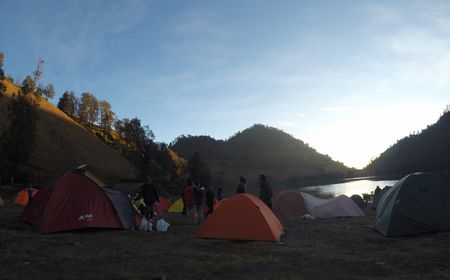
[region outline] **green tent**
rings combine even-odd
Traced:
[[[429,173],[413,173],[399,180],[384,196],[377,208],[376,217],[376,222],[374,228],[386,236],[396,236],[439,231],[450,231],[450,184],[448,179],[440,175]]]

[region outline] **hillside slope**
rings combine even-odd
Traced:
[[[248,178],[251,184],[255,185],[258,174],[268,174],[277,185],[299,186],[305,178],[334,175],[344,175],[351,170],[339,162],[333,161],[329,156],[321,154],[303,142],[278,129],[261,125],[255,125],[239,133],[225,141],[217,140],[207,136],[179,137],[171,147],[181,156],[188,158],[197,151],[210,167],[212,172],[214,184],[234,188],[240,175]]]
[[[36,137],[36,144],[28,165],[23,167],[24,170],[29,172],[34,179],[41,179],[53,176],[83,163],[87,163],[95,170],[103,176],[112,181],[127,180],[133,180],[136,176],[135,166],[118,152],[104,143],[49,102],[42,100],[38,110],[38,117]],[[0,98],[0,134],[4,127],[8,126],[8,115],[7,105],[11,97],[19,88],[15,85],[5,82],[7,86],[7,94]]]
[[[447,109],[435,124],[430,125],[420,133],[408,136],[400,140],[385,151],[377,158],[368,165],[363,171],[371,175],[401,175],[421,171],[436,171],[449,172],[450,168],[450,111]]]

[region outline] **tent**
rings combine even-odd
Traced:
[[[414,173],[404,177],[393,186],[384,196],[377,208],[376,217],[374,228],[386,236],[396,236],[439,231],[450,231],[450,184],[448,178],[438,175],[430,173]]]
[[[73,170],[77,170],[81,172],[87,177],[93,181],[99,186],[102,187],[106,187],[111,185],[107,180],[107,179],[101,176],[94,170],[92,166],[90,166],[87,164],[82,164],[77,167]]]
[[[168,212],[173,213],[182,213],[184,205],[183,201],[180,197],[180,199],[176,200],[171,206],[168,210]]]
[[[371,207],[372,210],[376,210],[380,202],[384,196],[392,187],[386,186],[384,188],[380,190],[377,194],[375,194],[372,200]]]
[[[364,216],[364,214],[360,208],[356,205],[354,201],[345,195],[341,195],[337,197],[330,199],[321,199],[307,193],[301,192],[306,208],[309,213],[317,218],[323,218],[346,217],[353,217]]]
[[[360,195],[355,194],[350,197],[356,204],[360,208],[364,208],[366,207],[366,203]]]
[[[25,221],[35,225],[40,233],[48,233],[87,228],[115,228],[119,229],[135,227],[135,213],[128,198],[121,191],[102,188],[84,174],[82,170],[76,170],[68,172],[40,190],[25,210],[21,217]]]
[[[307,210],[302,196],[299,192],[293,191],[283,191],[276,196],[274,200],[272,209],[274,213],[280,220],[284,221],[289,220],[300,219],[303,215],[307,213]]]
[[[13,204],[25,206],[28,205],[29,199],[28,192],[28,188],[25,188],[23,189],[17,193]],[[32,188],[32,197],[33,197],[37,194],[39,190],[35,188]]]
[[[156,203],[154,206],[154,211],[159,213],[162,212],[167,212],[170,208],[172,205],[171,201],[165,197],[159,196],[159,203]]]
[[[211,215],[209,215],[204,224],[200,227],[196,233],[196,237],[203,238],[211,238],[235,240],[250,240],[273,241],[279,241],[284,230],[282,225],[278,219],[267,206],[267,205],[258,198],[250,194],[237,194],[230,198],[220,203],[220,204]]]

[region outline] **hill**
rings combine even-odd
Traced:
[[[211,170],[213,180],[212,184],[224,186],[232,191],[236,187],[239,176],[245,176],[249,182],[251,186],[255,187],[256,180],[259,174],[268,174],[276,184],[286,186],[300,186],[310,179],[334,176],[338,177],[347,175],[351,170],[339,162],[332,160],[329,156],[321,154],[303,142],[278,129],[258,124],[236,134],[227,140],[216,140],[208,136],[181,136],[172,143],[171,148],[184,158],[190,158],[196,151],[200,154],[202,159],[207,162]]]
[[[437,171],[448,172],[450,167],[450,112],[448,108],[435,124],[430,125],[419,133],[410,135],[400,140],[385,151],[377,158],[370,163],[364,170],[367,174],[374,175],[401,175],[419,171]]]
[[[135,166],[117,151],[103,142],[52,104],[42,98],[39,105],[35,148],[34,149],[29,162],[26,166],[20,168],[31,175],[31,179],[41,179],[51,177],[83,163],[87,163],[101,175],[112,181],[127,180],[133,180],[136,176]],[[0,98],[0,133],[8,124],[8,111],[7,106],[13,94],[19,90],[19,87],[5,80],[4,83],[7,87],[6,95]]]

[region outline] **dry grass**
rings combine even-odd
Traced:
[[[35,178],[47,177],[49,173],[54,176],[67,170],[83,163],[88,163],[96,170],[105,177],[113,181],[122,180],[131,180],[135,178],[136,174],[134,165],[114,149],[108,146],[53,105],[45,100],[42,100],[39,107],[37,128],[36,143],[29,165],[23,168],[33,174]],[[12,94],[18,90],[16,86],[6,82],[8,94],[0,99],[0,131],[3,126],[8,126],[7,113],[7,105]]]
[[[368,217],[349,219],[338,219],[292,222],[285,224],[286,232],[281,244],[269,242],[234,242],[223,240],[207,240],[194,238],[196,226],[188,225],[184,216],[165,214],[164,218],[172,224],[167,233],[109,230],[83,231],[44,235],[37,234],[32,227],[18,220],[21,208],[12,205],[9,199],[5,208],[0,208],[0,274],[2,279],[156,279],[162,275],[169,279],[435,279],[450,279],[450,233],[441,233],[399,238],[385,238],[368,227],[373,221],[373,212],[367,210]]]

